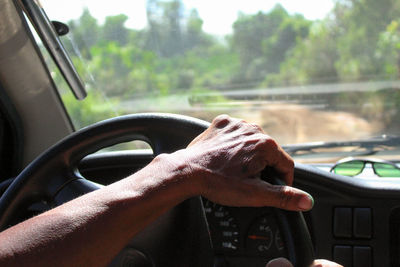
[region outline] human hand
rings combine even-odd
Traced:
[[[293,266],[287,259],[283,258],[276,258],[278,259],[271,260],[271,261],[267,263],[266,267],[293,267]],[[326,260],[318,259],[320,260],[315,260],[311,265],[310,267],[343,267],[342,265]]]
[[[312,208],[313,201],[310,195],[298,189],[291,187],[293,180],[294,162],[286,152],[270,137],[264,133],[260,127],[225,115],[221,115],[214,119],[210,127],[191,142],[184,153],[190,168],[200,177],[202,185],[201,195],[212,201],[223,205],[240,206],[271,206],[291,210],[308,210]],[[272,185],[259,179],[260,173],[266,166],[273,167],[288,186]]]

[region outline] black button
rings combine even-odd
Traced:
[[[352,266],[353,260],[353,251],[351,246],[344,246],[336,245],[338,246],[334,246],[333,255],[333,261],[347,267],[348,266]]]
[[[369,208],[355,208],[354,211],[354,217],[353,221],[354,225],[353,227],[354,235],[357,238],[368,238],[368,239],[372,237],[372,218],[371,209]]]
[[[333,232],[335,237],[343,237],[348,238],[352,237],[352,208],[346,208],[343,207],[339,208],[335,208],[334,211]]]
[[[353,249],[353,267],[371,267],[372,265],[372,249],[371,247],[363,246],[355,246]]]

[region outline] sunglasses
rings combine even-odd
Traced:
[[[378,159],[362,159],[350,158],[346,158],[339,161],[331,168],[330,172],[346,176],[355,176],[361,173],[364,169],[367,163],[371,165],[375,174],[380,177],[400,177],[400,168],[395,164],[389,161],[382,160]]]

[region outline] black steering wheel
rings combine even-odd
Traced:
[[[50,206],[56,206],[85,193],[98,189],[100,186],[83,178],[78,169],[79,162],[86,156],[106,147],[123,142],[135,140],[141,140],[147,142],[151,147],[155,155],[162,153],[169,153],[184,148],[199,134],[209,126],[207,122],[189,117],[169,114],[134,114],[115,118],[103,121],[82,129],[63,139],[43,153],[20,173],[0,198],[0,231],[20,221],[24,213],[29,206],[39,201],[45,202]],[[175,227],[170,227],[169,241],[165,248],[171,247],[171,243],[177,246],[173,251],[181,256],[174,257],[169,252],[165,259],[152,263],[156,266],[212,266],[212,253],[209,241],[207,226],[201,204],[201,199],[197,197],[186,201],[175,208],[174,216],[184,216],[178,220],[193,224],[182,228],[193,230],[193,226],[199,228],[194,231],[186,231],[184,238],[176,238],[177,235],[182,236],[182,230]],[[280,211],[280,221],[290,260],[297,266],[307,266],[313,261],[313,250],[310,236],[301,213]],[[197,217],[201,215],[202,221]]]

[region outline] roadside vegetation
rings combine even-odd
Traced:
[[[396,0],[337,0],[334,8],[324,20],[311,21],[298,14],[290,14],[279,4],[268,12],[259,12],[255,14],[239,14],[232,26],[232,33],[225,36],[213,36],[203,30],[203,20],[197,10],[187,10],[180,0],[167,1],[157,0],[147,0],[147,26],[139,31],[125,26],[128,17],[123,14],[107,17],[101,25],[86,8],[79,19],[68,22],[71,32],[64,42],[80,72],[84,73],[91,96],[86,103],[72,104],[73,98],[63,93],[68,108],[75,114],[73,118],[78,128],[103,118],[139,110],[150,101],[159,105],[164,105],[162,99],[174,95],[191,96],[205,94],[211,94],[222,103],[230,99],[218,94],[225,91],[259,88],[286,88],[290,86],[354,82],[398,80],[400,73],[400,2]],[[333,111],[339,103],[346,112],[354,113],[366,120],[380,121],[387,131],[400,123],[400,88],[388,88],[383,90],[361,94],[344,93],[333,96],[326,100]],[[100,102],[105,97],[116,103],[136,98],[129,110],[113,110],[111,106]],[[179,101],[173,107],[167,103],[164,109],[172,112],[183,108]],[[94,110],[90,107],[94,102],[101,104]],[[192,115],[204,117],[197,109]],[[55,79],[62,80],[57,73]],[[209,104],[206,97],[203,104]]]

